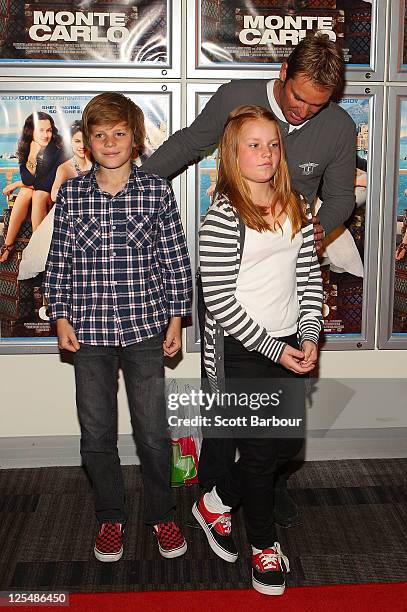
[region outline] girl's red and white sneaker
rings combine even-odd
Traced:
[[[252,584],[255,590],[266,595],[283,595],[285,588],[285,581],[284,572],[289,572],[289,563],[288,559],[281,551],[280,544],[276,541],[273,547],[268,548],[252,555]]]

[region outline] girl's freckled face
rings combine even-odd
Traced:
[[[246,122],[242,127],[239,134],[237,151],[238,157],[238,161],[241,174],[249,183],[262,183],[270,181],[276,172],[280,162],[280,142],[276,122],[265,119],[254,119]]]

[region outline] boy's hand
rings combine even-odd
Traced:
[[[67,319],[57,319],[57,326],[58,344],[59,348],[63,350],[67,350],[71,352],[75,352],[80,349],[80,345],[77,339],[75,332],[73,328]]]
[[[302,350],[296,349],[287,344],[280,358],[280,364],[287,369],[299,374],[304,374],[309,372],[314,368],[317,358],[317,348],[315,344],[310,341],[303,341]]]
[[[165,357],[172,357],[176,355],[181,348],[182,344],[181,337],[181,317],[172,317],[168,326],[163,344],[163,349]]]

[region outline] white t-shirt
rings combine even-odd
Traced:
[[[246,231],[243,255],[237,280],[236,299],[245,309],[249,315],[275,337],[281,337],[296,333],[299,308],[297,293],[296,266],[299,251],[303,241],[302,233],[298,232],[291,241],[292,227],[288,216],[281,229],[276,232],[260,232],[246,227]]]

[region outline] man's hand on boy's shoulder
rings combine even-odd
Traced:
[[[67,350],[71,352],[75,352],[80,349],[80,345],[77,339],[75,332],[73,328],[67,319],[57,319],[57,325],[58,345],[61,350]]]
[[[165,357],[172,357],[176,355],[181,348],[182,344],[181,335],[181,317],[171,317],[165,336],[165,339],[163,343],[163,349]]]

